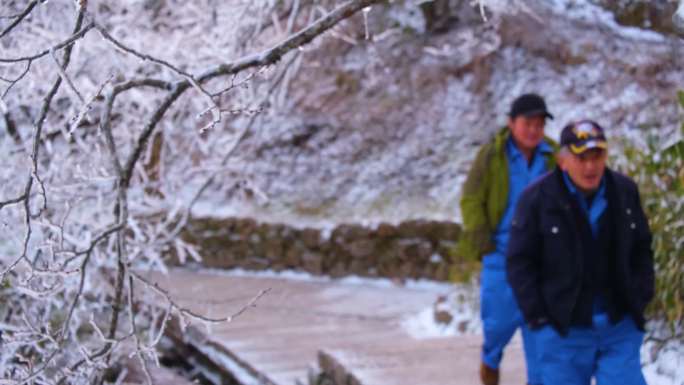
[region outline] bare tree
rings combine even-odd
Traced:
[[[103,383],[105,372],[131,347],[151,383],[147,364],[157,359],[156,347],[170,318],[203,322],[230,322],[266,293],[259,293],[237,313],[213,319],[181,306],[165,291],[146,278],[146,270],[166,270],[164,256],[172,252],[180,259],[201,259],[196,250],[178,236],[189,218],[192,206],[215,180],[226,181],[221,172],[238,145],[268,113],[273,94],[287,92],[287,81],[297,70],[309,45],[350,17],[380,0],[349,0],[339,4],[333,0],[196,1],[163,0],[96,3],[34,0],[29,2],[5,1],[0,12],[0,126],[2,157],[0,197],[0,251],[0,384],[50,384]]]

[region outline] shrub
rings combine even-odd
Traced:
[[[653,234],[653,245],[656,274],[656,296],[649,309],[652,315],[665,320],[675,329],[680,330],[684,316],[684,138],[684,123],[680,129],[682,135],[679,140],[666,146],[662,145],[662,132],[646,134],[645,143],[637,144],[633,141],[623,140],[624,147],[614,159],[617,168],[633,177],[640,187],[642,203],[647,214]],[[684,92],[680,91],[678,95],[680,104],[684,107]]]

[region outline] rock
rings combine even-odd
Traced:
[[[450,271],[449,267],[446,263],[442,263],[436,268],[435,272],[434,279],[440,281],[448,281],[449,279],[449,275]]]
[[[282,237],[283,230],[285,229],[285,225],[281,224],[270,224],[268,225],[267,238],[270,239],[281,239]]]
[[[385,222],[379,224],[375,232],[375,236],[382,238],[389,238],[394,237],[398,235],[398,231],[397,227]]]
[[[406,279],[407,278],[417,278],[417,275],[413,273],[418,271],[418,270],[413,262],[409,261],[406,261],[399,265],[399,268],[398,273],[396,276],[400,278]]]
[[[429,236],[429,232],[426,228],[426,221],[414,220],[409,220],[401,223],[398,227],[398,232],[400,237],[405,238],[424,238]]]
[[[437,265],[433,264],[427,264],[422,268],[422,272],[420,276],[422,278],[424,278],[434,280],[436,280],[435,275],[435,273],[437,269]]]
[[[342,260],[338,260],[333,265],[327,272],[328,275],[333,278],[338,278],[343,277],[349,275],[349,270],[346,263]]]
[[[267,267],[271,270],[275,272],[280,272],[284,271],[288,269],[288,265],[287,267],[284,262],[280,261],[277,261],[272,263]]]
[[[352,257],[356,259],[366,259],[371,257],[375,251],[375,247],[376,241],[371,239],[361,239],[350,242],[345,248]]]
[[[255,233],[258,225],[254,219],[246,218],[236,221],[236,233],[240,235],[243,240],[249,240],[250,236]]]
[[[454,317],[447,311],[443,310],[436,310],[434,314],[434,318],[436,322],[440,324],[447,325],[451,323]]]
[[[293,243],[288,247],[284,257],[284,262],[287,267],[292,268],[297,268],[302,265],[301,258],[302,254],[304,254],[305,250],[304,248],[299,246],[297,243]]]
[[[324,271],[323,270],[323,259],[324,259],[322,255],[314,252],[305,252],[301,257],[302,265],[303,269],[308,272],[315,275],[322,275]]]
[[[368,260],[360,259],[354,259],[349,263],[349,267],[348,269],[350,274],[362,276],[369,276],[369,271],[372,265]]]
[[[435,221],[432,229],[433,233],[431,235],[435,240],[439,242],[450,241],[454,242],[458,240],[460,236],[462,228],[460,224],[454,222],[442,221]]]
[[[464,320],[460,322],[459,321],[457,328],[459,332],[463,334],[464,333],[466,332],[469,325],[469,321],[468,320]]]
[[[329,240],[324,239],[320,230],[309,228],[299,230],[283,224],[259,223],[252,219],[229,218],[220,220],[197,218],[190,223],[184,236],[198,246],[204,258],[202,265],[211,267],[222,268],[273,269],[277,271],[285,269],[301,269],[314,274],[326,274],[337,277],[353,274],[365,276],[378,276],[402,279],[409,278],[434,278],[443,275],[441,264],[451,260],[443,257],[455,243],[447,240],[433,241],[450,235],[459,226],[448,222],[414,220],[395,226],[385,222],[375,229],[355,224],[340,225],[333,230]],[[169,258],[174,259],[173,250],[169,250]],[[439,253],[440,260],[435,260],[435,253]]]
[[[368,238],[370,234],[370,230],[369,229],[359,225],[346,224],[342,224],[334,229],[331,236],[331,240],[338,243],[345,243],[352,240],[364,238]]]
[[[271,260],[276,260],[284,258],[284,248],[282,240],[279,238],[273,238],[266,240],[265,247],[265,257]]]
[[[429,261],[433,253],[433,249],[430,243],[424,240],[402,240],[398,242],[400,251],[398,256],[401,260],[408,261],[412,261],[415,263],[423,264]]]
[[[270,268],[276,270],[278,266],[271,264],[266,258],[262,258],[252,257],[254,258],[249,258],[241,264],[241,267],[248,270],[256,270],[256,271],[269,269]]]
[[[302,230],[300,234],[301,235],[301,239],[306,247],[310,249],[318,249],[320,246],[322,240],[320,236],[320,231],[315,229],[309,228],[305,228],[307,229]]]

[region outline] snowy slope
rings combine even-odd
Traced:
[[[271,119],[261,121],[255,133],[243,145],[226,172],[241,175],[257,193],[248,198],[217,189],[198,210],[198,214],[255,216],[262,220],[322,226],[343,222],[401,221],[412,218],[459,220],[458,200],[460,185],[479,144],[505,123],[505,115],[512,99],[523,92],[535,91],[543,94],[556,118],[547,125],[549,135],[556,138],[564,123],[586,116],[597,119],[613,133],[648,128],[672,130],[680,120],[674,93],[684,82],[684,64],[678,58],[683,45],[681,39],[616,23],[611,13],[587,1],[556,0],[525,2],[526,6],[498,8],[495,0],[487,10],[488,22],[483,22],[477,9],[452,5],[453,19],[444,33],[425,32],[425,21],[415,1],[400,2],[387,9],[375,6],[369,14],[369,33],[374,42],[364,41],[365,29],[361,19],[338,31],[336,37],[322,41],[316,48],[307,50],[297,73],[290,81],[288,91],[273,108],[277,111]]]

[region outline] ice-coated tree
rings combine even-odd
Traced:
[[[123,357],[136,357],[151,383],[147,367],[157,359],[156,347],[169,321],[229,322],[236,313],[210,318],[181,307],[173,298],[145,278],[147,269],[166,270],[164,257],[172,253],[180,260],[200,258],[194,248],[177,236],[189,218],[191,207],[212,183],[225,191],[244,191],[250,183],[222,172],[235,148],[252,133],[260,119],[267,119],[274,103],[285,103],[288,81],[306,58],[306,50],[353,17],[363,17],[378,0],[218,0],[28,1],[0,0],[0,235],[0,384],[93,384],[121,380],[125,374],[110,370]]]

